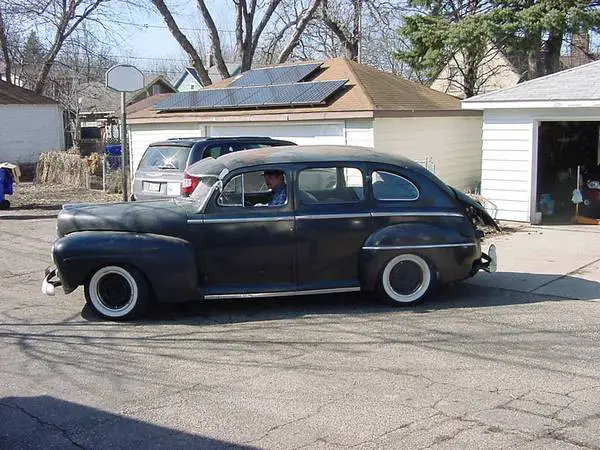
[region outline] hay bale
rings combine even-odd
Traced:
[[[89,187],[89,171],[86,161],[76,154],[64,152],[47,152],[40,155],[36,170],[36,182],[42,184],[57,184],[78,187]]]

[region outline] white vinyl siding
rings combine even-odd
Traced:
[[[515,117],[514,113],[491,113],[486,112],[484,116],[482,142],[482,167],[481,194],[486,201],[486,208],[498,220],[529,221],[530,215],[531,189],[532,183],[532,152],[534,136],[534,121],[527,117]]]
[[[373,148],[374,146],[373,119],[348,119],[345,126],[346,140],[346,145],[368,147]]]
[[[193,123],[167,123],[163,124],[135,124],[129,125],[130,147],[131,169],[134,174],[144,152],[151,143],[166,140],[170,138],[181,137],[199,137],[204,136],[204,127]]]
[[[430,156],[435,166],[435,174],[448,184],[460,189],[474,188],[479,182],[481,174],[481,150],[482,146],[481,135],[482,118],[478,116],[464,117],[430,117],[408,118],[379,118],[375,119],[374,140],[376,150],[406,157],[421,162]]]
[[[59,105],[0,105],[0,162],[23,163],[30,163],[37,162],[39,155],[43,152],[64,150],[65,146],[62,110]]]

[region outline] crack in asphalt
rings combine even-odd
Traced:
[[[85,450],[87,448],[74,441],[71,437],[66,429],[64,429],[57,425],[53,423],[47,422],[45,421],[18,405],[14,405],[2,402],[0,402],[0,406],[2,406],[20,411],[35,421],[39,424],[43,426],[48,426],[58,431],[72,444],[78,448]]]
[[[600,258],[593,261],[583,265],[571,271],[557,277],[551,280],[546,282],[532,290],[526,291],[521,291],[535,294],[537,290],[541,289],[557,281],[578,273],[582,270],[590,266],[600,262]],[[565,298],[569,298],[571,297],[563,297]],[[544,294],[539,294],[542,295]]]
[[[289,425],[306,420],[320,413],[322,409],[338,401],[339,400],[335,399],[321,405],[314,411],[304,416],[288,421],[284,423],[273,426],[266,431],[262,436],[249,440],[243,441],[242,444],[250,444],[261,441],[274,431],[278,430]]]

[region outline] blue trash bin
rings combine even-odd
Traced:
[[[13,195],[13,187],[14,179],[10,170],[4,168],[0,168],[0,209],[8,209],[10,206],[10,202],[4,198],[7,195]]]
[[[107,144],[104,148],[105,153],[107,157],[107,166],[112,169],[119,169],[121,166],[121,144]]]

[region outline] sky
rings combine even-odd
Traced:
[[[120,19],[114,20],[113,24],[115,31],[114,39],[118,46],[114,54],[120,58],[127,59],[129,63],[135,65],[144,71],[162,63],[177,66],[181,66],[187,63],[187,57],[177,42],[172,36],[166,25],[157,10],[153,8],[147,13],[137,11],[132,14],[125,12]],[[206,28],[194,1],[166,1],[178,25],[194,46],[197,42],[197,36],[206,33]],[[214,0],[206,2],[217,26],[220,30],[221,39],[234,38],[234,12],[230,0]],[[206,46],[210,45],[206,38]]]

